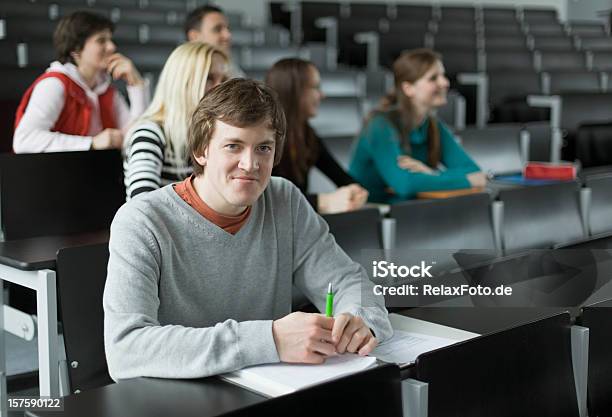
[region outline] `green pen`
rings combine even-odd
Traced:
[[[333,317],[333,305],[334,295],[331,282],[330,284],[329,282],[328,289],[328,290],[326,298],[326,317]]]

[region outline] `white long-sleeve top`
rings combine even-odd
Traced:
[[[33,90],[25,112],[14,134],[13,145],[15,153],[32,153],[89,150],[91,146],[93,137],[103,131],[99,105],[98,96],[102,94],[110,87],[111,79],[108,74],[101,74],[99,80],[93,89],[88,86],[79,73],[76,66],[70,63],[62,64],[56,61],[51,64],[47,71],[60,72],[67,75],[83,89],[91,105],[92,111],[91,120],[87,136],[71,135],[50,131],[58,120],[64,106],[65,94],[63,82],[56,78],[47,78],[39,82]],[[149,102],[149,83],[145,80],[141,86],[126,86],[130,103],[129,107],[122,95],[117,92],[114,97],[114,111],[117,127],[125,133],[131,123],[144,112]]]

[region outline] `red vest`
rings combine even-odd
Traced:
[[[17,129],[29,102],[34,87],[42,80],[51,77],[59,79],[64,84],[65,98],[64,106],[54,126],[51,130],[66,134],[84,136],[88,135],[91,120],[92,108],[84,90],[78,84],[65,74],[58,72],[47,72],[35,80],[25,93],[21,100],[16,112],[15,123],[14,127]],[[116,128],[116,124],[113,105],[115,90],[111,85],[103,94],[98,96],[101,119],[103,128]]]

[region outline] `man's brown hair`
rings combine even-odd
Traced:
[[[237,78],[225,82],[208,91],[198,105],[192,117],[188,132],[187,145],[195,175],[202,175],[203,167],[197,162],[195,158],[203,155],[213,135],[216,121],[220,121],[239,128],[254,126],[267,122],[270,129],[274,132],[275,146],[274,165],[277,165],[282,157],[286,131],[286,122],[282,107],[275,92],[261,82]]]

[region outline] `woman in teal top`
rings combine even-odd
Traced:
[[[380,109],[370,117],[357,140],[349,170],[350,174],[369,191],[371,201],[390,203],[413,198],[420,192],[482,187],[486,186],[486,176],[457,142],[448,128],[434,116],[434,110],[445,104],[449,84],[439,55],[427,48],[404,52],[394,63],[393,68],[395,78],[396,92],[383,99]]]

